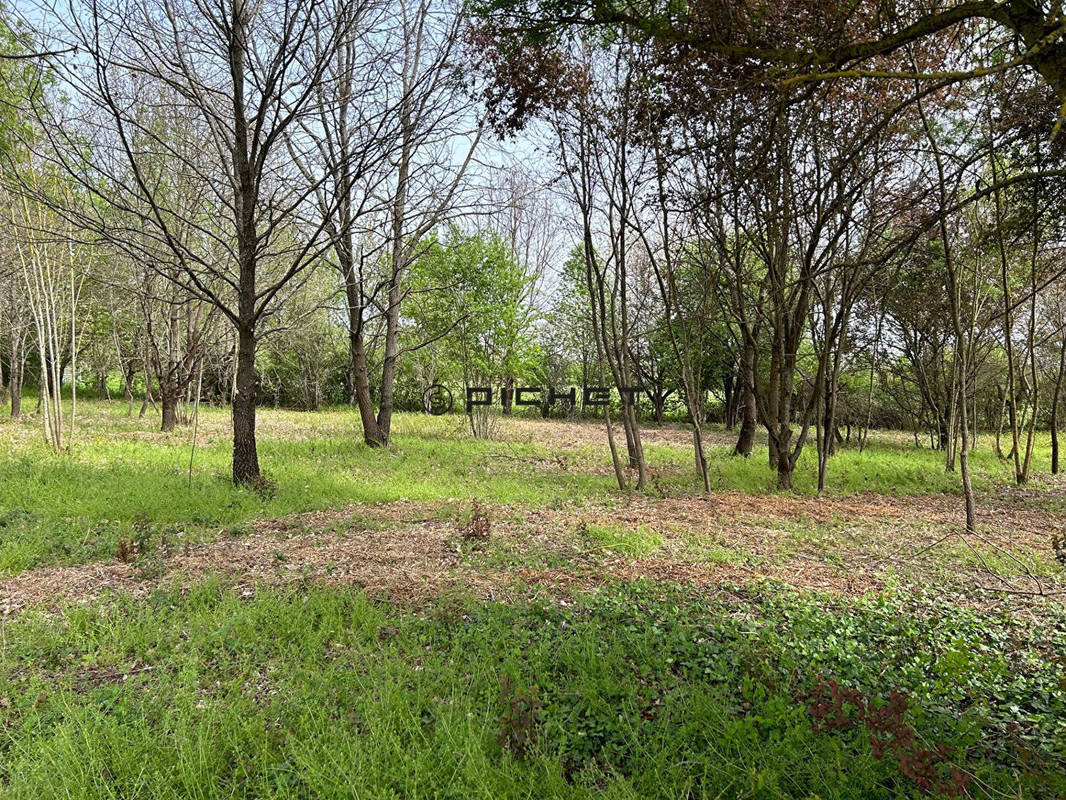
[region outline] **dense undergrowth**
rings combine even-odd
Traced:
[[[1054,610],[1043,627],[960,609],[928,597],[889,594],[847,603],[766,586],[725,588],[714,596],[653,584],[611,586],[568,604],[539,600],[518,604],[486,604],[451,596],[429,608],[403,609],[344,588],[237,589],[209,580],[186,592],[160,588],[146,603],[119,596],[90,607],[70,606],[61,617],[31,613],[5,624],[0,676],[0,792],[9,797],[147,798],[318,797],[405,798],[610,797],[889,798],[958,792],[975,797],[1062,797],[1066,790],[1066,613]],[[833,705],[830,686],[849,701]]]

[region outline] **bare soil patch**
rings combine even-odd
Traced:
[[[799,588],[854,596],[883,588],[888,572],[911,567],[912,578],[944,581],[945,565],[937,550],[962,541],[954,536],[961,526],[960,498],[948,496],[914,498],[868,495],[843,498],[729,494],[661,500],[636,495],[615,506],[531,510],[520,507],[488,506],[493,529],[488,543],[464,543],[444,504],[403,502],[313,512],[257,522],[248,536],[221,540],[131,564],[116,562],[36,569],[0,581],[0,612],[6,615],[31,606],[56,607],[62,600],[89,601],[108,590],[144,595],[164,584],[188,585],[211,574],[224,574],[252,592],[255,585],[321,581],[360,586],[369,592],[406,600],[425,600],[457,587],[486,599],[510,597],[533,586],[556,593],[584,592],[610,580],[663,580],[699,586],[771,580]],[[1047,547],[1049,531],[1066,524],[1066,516],[1013,508],[992,500],[981,509],[981,546],[989,545],[1022,559]],[[1017,597],[1042,592],[1054,597],[1062,591],[1066,575],[1029,580],[1019,567],[1019,577],[1006,581],[972,564],[952,564],[947,579],[954,591],[973,590],[983,604],[989,591],[1014,589]],[[610,524],[629,530],[643,525],[657,532],[662,544],[646,557],[632,557],[582,541],[581,524]],[[700,555],[705,547],[716,547],[715,559]],[[513,566],[500,566],[500,560],[514,559]]]

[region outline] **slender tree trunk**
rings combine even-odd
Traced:
[[[25,368],[24,341],[23,336],[12,331],[10,341],[10,405],[12,417],[17,417],[21,415],[23,381]]]
[[[833,358],[833,365],[831,369],[826,369],[826,388],[823,393],[824,416],[823,427],[823,450],[819,465],[818,478],[818,492],[824,491],[826,484],[828,458],[836,453],[836,440],[839,435],[837,428],[836,411],[836,400],[842,364],[841,354],[838,346],[835,351]],[[840,339],[843,339],[847,332],[849,311],[844,311],[845,319],[841,325]]]
[[[995,439],[995,450],[997,457],[1004,459],[1001,442],[1007,403],[1007,397],[1006,393],[1001,387],[997,385],[997,391],[999,392],[1001,401],[996,430]]]
[[[957,348],[952,365],[952,376],[948,394],[948,403],[946,429],[942,429],[942,445],[945,450],[945,469],[950,472],[955,472],[956,454],[957,449],[955,440],[958,421],[958,374],[960,357]]]
[[[134,396],[132,388],[132,383],[134,375],[130,364],[124,364],[121,368],[124,384],[124,394],[127,405],[127,416],[132,417],[133,402]]]
[[[961,317],[961,294],[945,213],[948,204],[945,177],[942,159],[928,120],[919,100],[918,107],[926,135],[934,151],[937,170],[940,206],[939,226],[948,276],[950,308],[955,342],[956,361],[961,361],[962,368],[959,372],[959,406],[961,431],[959,461],[964,494],[966,525],[966,532],[971,535],[976,529],[976,506],[969,465],[969,433],[967,403],[967,380],[969,352]]]
[[[738,395],[735,376],[728,374],[723,378],[723,392],[725,401],[723,415],[723,424],[726,430],[732,431],[736,425],[738,420],[738,411],[737,407],[738,399]]]
[[[506,377],[501,388],[501,397],[502,413],[506,416],[511,416],[513,412],[513,404],[514,386],[515,382],[513,377]]]
[[[791,358],[786,355],[781,360],[780,366],[781,374],[777,385],[779,396],[777,408],[775,447],[777,458],[777,488],[789,490],[793,488],[793,477],[795,464],[792,453],[793,449],[792,440],[794,433],[791,426],[792,389],[794,385],[794,369]]]
[[[742,347],[741,372],[742,412],[740,432],[733,453],[746,458],[750,456],[753,450],[757,421],[755,389],[755,349],[752,343],[746,341]]]
[[[864,425],[859,437],[859,452],[863,453],[868,442],[870,428],[872,421],[874,386],[876,378],[876,369],[885,314],[883,305],[879,311],[875,332],[875,336],[872,350],[867,398],[867,406]],[[877,304],[876,294],[874,303]]]
[[[345,279],[345,287],[348,310],[349,365],[350,403],[358,407],[365,443],[371,446],[378,446],[381,442],[370,387],[364,335],[363,304],[362,286],[355,270],[354,257],[348,237],[344,241],[344,246],[337,248],[342,273]]]
[[[626,481],[614,434],[610,413],[609,406],[604,406],[604,416],[610,453],[612,458],[612,463],[616,479],[620,490],[626,490]]]
[[[1059,349],[1059,361],[1052,399],[1050,419],[1051,449],[1051,474],[1059,474],[1059,446],[1058,433],[1059,423],[1058,418],[1064,374],[1066,374],[1066,331],[1065,329]]]
[[[351,377],[353,382],[356,404],[359,410],[364,436],[364,441],[368,446],[376,447],[382,444],[381,438],[378,432],[374,406],[370,388],[364,341],[361,328],[350,335],[351,362]]]
[[[1039,412],[1039,380],[1036,342],[1038,281],[1037,270],[1039,238],[1037,225],[1034,221],[1033,239],[1034,243],[1030,268],[1030,311],[1028,323],[1027,347],[1029,352],[1030,370],[1029,378],[1031,385],[1030,393],[1032,398],[1031,407],[1031,416],[1026,437],[1024,457],[1018,479],[1020,483],[1028,483],[1034,446],[1037,420]],[[1036,195],[1034,190],[1034,219],[1038,219],[1038,210],[1036,206]]]
[[[400,107],[401,145],[398,162],[396,191],[391,208],[391,277],[388,294],[388,306],[386,312],[386,328],[379,402],[375,431],[365,437],[369,445],[388,446],[391,433],[391,423],[393,411],[395,377],[398,370],[400,324],[399,324],[403,277],[407,267],[409,243],[405,241],[405,224],[408,212],[407,206],[414,131],[412,100],[408,98]],[[404,85],[406,91],[411,92],[409,69],[415,68],[405,61],[404,68]]]
[[[1020,433],[1018,421],[1016,370],[1012,336],[1013,332],[1012,298],[1008,276],[1008,262],[1005,243],[1003,237],[1002,204],[998,182],[995,153],[991,158],[993,183],[997,185],[993,195],[995,203],[995,227],[997,243],[1000,259],[1000,270],[1003,310],[1003,332],[1007,363],[1009,414],[1012,448],[1010,456],[1014,462],[1016,483],[1020,485],[1023,481],[1020,447]]]
[[[387,314],[385,349],[382,367],[382,378],[380,390],[379,406],[376,422],[375,441],[371,442],[368,437],[368,443],[377,446],[388,446],[390,438],[394,399],[395,377],[398,369],[399,347],[399,329],[400,293],[399,278],[389,290],[389,306]]]

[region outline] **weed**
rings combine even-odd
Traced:
[[[135,514],[131,523],[132,533],[132,538],[138,555],[146,555],[151,551],[152,547],[151,539],[154,532],[154,526],[147,511],[141,510]]]
[[[138,580],[143,582],[154,581],[164,574],[166,567],[165,560],[158,552],[152,551],[142,556],[139,556],[134,563],[134,577]]]
[[[490,538],[492,527],[491,518],[487,510],[475,497],[471,503],[470,510],[467,516],[457,512],[456,523],[456,529],[464,541],[485,541]]]
[[[258,476],[248,483],[249,486],[261,500],[266,501],[273,500],[277,494],[278,484],[276,480],[264,474]]]
[[[507,674],[503,673],[500,677],[499,701],[504,708],[500,719],[501,729],[498,739],[501,746],[509,750],[515,757],[523,760],[536,740],[536,718],[540,705],[537,685],[524,689]]]
[[[870,731],[869,742],[874,758],[880,760],[888,757],[898,761],[900,770],[921,792],[955,797],[964,795],[970,782],[969,775],[951,764],[952,749],[940,742],[932,748],[920,747],[915,731],[905,720],[908,704],[908,696],[895,690],[887,703],[880,702],[861,690],[842,687],[834,679],[818,683],[809,698],[809,710],[815,731],[841,730],[863,725]]]
[[[128,564],[132,562],[136,555],[136,546],[132,540],[120,538],[118,544],[115,556],[116,560],[121,563]]]
[[[1052,536],[1052,548],[1055,559],[1061,566],[1066,567],[1066,534],[1059,533]]]

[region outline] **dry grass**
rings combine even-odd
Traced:
[[[1064,589],[1063,572],[1039,568],[1050,552],[1050,532],[1066,526],[1066,516],[1017,508],[1013,492],[988,498],[982,509],[980,537],[968,543],[957,536],[962,513],[957,496],[902,498],[870,494],[842,499],[732,493],[661,500],[635,495],[616,505],[537,509],[499,505],[486,506],[493,528],[491,542],[467,542],[457,532],[454,519],[457,509],[445,503],[398,502],[372,507],[358,505],[255,522],[247,536],[225,539],[160,556],[147,564],[101,563],[37,569],[0,581],[0,609],[6,615],[31,605],[55,606],[62,600],[88,601],[105,591],[119,590],[142,596],[161,584],[190,584],[212,573],[223,573],[242,586],[320,581],[357,585],[372,593],[418,602],[458,586],[483,599],[505,597],[534,587],[564,594],[589,590],[608,580],[664,580],[699,586],[772,580],[798,588],[853,595],[880,590],[889,581],[901,579],[971,596],[974,602],[992,603],[990,591],[1007,590],[996,602],[1011,602],[1030,593],[1054,596]],[[609,546],[591,545],[581,534],[590,524],[625,533],[646,530],[655,535],[654,552],[636,557]],[[992,569],[972,553],[994,555],[998,550],[1007,555]]]

